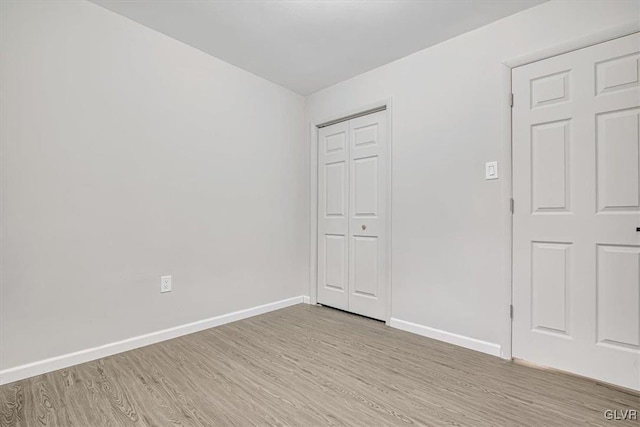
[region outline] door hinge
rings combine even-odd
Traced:
[[[513,306],[511,303],[510,308],[510,319],[513,319]]]
[[[514,105],[514,95],[512,92],[510,95],[510,106],[513,107]]]
[[[513,198],[510,198],[510,210],[513,215],[515,207],[515,205],[514,207],[515,203]]]

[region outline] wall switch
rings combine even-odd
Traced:
[[[498,179],[498,164],[497,160],[492,162],[487,162],[485,165],[485,179],[487,180],[491,180]]]
[[[170,292],[171,292],[172,288],[171,280],[171,276],[162,276],[161,279],[161,287],[160,289],[161,293]]]

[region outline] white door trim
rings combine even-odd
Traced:
[[[318,243],[317,239],[318,225],[318,216],[317,212],[318,200],[318,151],[319,125],[350,117],[363,112],[379,108],[386,107],[388,125],[387,166],[389,171],[386,185],[388,193],[387,202],[387,216],[386,220],[387,244],[385,249],[387,253],[387,304],[385,318],[387,325],[391,319],[392,277],[392,255],[391,251],[392,243],[392,176],[393,172],[392,163],[392,97],[347,111],[338,112],[330,116],[311,120],[309,128],[310,154],[310,199],[309,203],[310,213],[310,223],[309,234],[310,238],[309,271],[309,290],[310,304],[317,304],[317,259]]]
[[[512,110],[511,106],[512,82],[511,75],[514,68],[591,46],[636,33],[640,32],[640,23],[638,20],[616,26],[575,39],[509,59],[502,62],[502,78],[503,102],[502,106],[503,126],[502,132],[503,148],[502,171],[504,182],[502,186],[503,238],[503,272],[505,307],[510,307],[512,303],[513,285],[513,221],[511,209],[511,200],[513,196],[512,169]],[[501,358],[506,359],[512,359],[512,348],[513,322],[509,317],[509,334],[502,349]]]

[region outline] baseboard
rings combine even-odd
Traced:
[[[310,296],[305,296],[301,297],[303,298],[303,303],[306,304],[311,304]]]
[[[155,332],[96,347],[83,350],[39,361],[7,369],[0,371],[0,385],[9,383],[53,371],[120,353],[196,332],[240,320],[301,303],[308,297],[299,296],[282,300],[238,311]]]
[[[433,328],[394,318],[391,318],[388,323],[388,326],[434,339],[477,351],[495,356],[500,357],[501,353],[501,346],[497,344],[484,341]]]

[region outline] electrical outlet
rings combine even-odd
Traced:
[[[160,289],[161,293],[170,292],[171,292],[172,288],[171,280],[171,276],[162,276],[161,279],[161,285]]]

